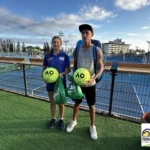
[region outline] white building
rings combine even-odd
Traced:
[[[124,53],[128,53],[129,51],[129,44],[125,44],[125,42],[122,42],[121,39],[117,39],[113,41],[109,41],[109,43],[103,43],[102,46],[103,51],[105,51],[105,53],[109,55],[114,54]]]

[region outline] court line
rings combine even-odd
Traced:
[[[140,106],[143,113],[144,115],[144,110],[140,100],[138,94],[137,94],[135,86],[132,84],[134,90],[137,98]]]
[[[130,84],[132,85],[124,85],[119,83],[118,82],[119,86],[124,86],[125,88],[129,87],[133,87],[135,93],[133,94],[135,94],[139,104],[143,114],[144,112],[144,110],[141,103],[135,88],[134,85]],[[114,105],[113,107],[123,108],[124,107],[116,106]],[[129,110],[133,110],[134,109],[124,108],[125,111],[125,109]],[[102,82],[99,86],[98,84],[98,89],[100,86],[101,85],[102,85]],[[105,83],[106,82],[103,83],[104,85]]]
[[[32,92],[31,92],[33,96],[33,92],[38,89],[39,89],[46,86],[45,83],[43,86],[35,88],[31,90]]]

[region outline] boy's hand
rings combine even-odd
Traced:
[[[89,86],[95,79],[96,78],[91,78],[85,85],[85,86]]]

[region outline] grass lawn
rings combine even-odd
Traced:
[[[26,97],[6,92],[0,91],[0,150],[137,150],[142,149],[140,141],[140,129],[141,131],[140,125],[107,117],[96,115],[96,123],[98,135],[98,139],[95,141],[91,140],[89,132],[89,113],[82,111],[80,111],[78,117],[78,123],[76,127],[71,134],[64,131],[60,131],[56,128],[52,129],[47,129],[47,124],[50,120],[49,107],[49,103]],[[72,108],[65,107],[65,124],[67,125],[70,121],[72,117]],[[58,113],[58,108],[57,111],[57,116],[59,116]]]

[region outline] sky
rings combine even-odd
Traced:
[[[81,39],[81,35],[78,29],[79,24],[87,23],[93,26],[94,30],[94,39],[98,39],[103,43],[111,41],[119,38],[127,44],[130,44],[130,48],[135,49],[136,45],[138,48],[148,50],[148,45],[147,41],[150,41],[150,0],[20,0],[0,0],[0,38],[5,39],[9,38],[15,42],[19,41],[21,42],[25,42],[26,46],[30,45],[43,47],[43,43],[47,41],[50,43],[53,36],[58,35],[60,31],[63,32],[62,40],[69,40],[68,45],[74,47],[79,39]]]

